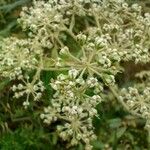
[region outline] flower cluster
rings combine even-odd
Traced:
[[[34,81],[33,79],[31,83],[29,80],[29,76],[26,76],[26,80],[22,78],[21,81],[23,82],[18,84],[19,85],[14,85],[12,86],[12,90],[14,93],[14,98],[18,98],[17,99],[21,97],[26,96],[26,98],[24,102],[23,101],[23,105],[26,109],[30,104],[29,99],[30,101],[30,96],[32,95],[34,101],[36,101],[40,100],[41,96],[42,96],[42,92],[43,92],[45,88],[42,81]]]
[[[124,103],[129,110],[130,111],[134,114],[145,119],[146,119],[146,123],[145,128],[149,130],[150,128],[150,71],[146,70],[140,72],[135,75],[140,82],[135,84],[133,87],[124,88],[121,90],[119,99]]]
[[[23,8],[19,22],[25,30],[29,29],[31,31],[30,34],[41,43],[43,47],[61,49],[60,54],[68,53],[70,57],[69,61],[65,59],[63,65],[59,63],[59,67],[64,65],[78,69],[86,71],[90,74],[98,74],[108,85],[107,81],[114,82],[114,75],[118,72],[122,70],[119,65],[120,61],[127,61],[131,60],[138,64],[140,62],[145,63],[149,62],[150,57],[149,48],[150,47],[149,40],[149,28],[150,16],[147,12],[143,17],[141,7],[136,4],[130,6],[123,0],[117,1],[107,0],[98,1],[93,0],[89,1],[81,0],[75,0],[71,1],[65,0],[56,1],[52,0],[47,2],[41,1],[34,1],[33,7],[27,8]],[[88,25],[84,31],[80,31],[80,33],[75,34],[73,30],[76,24],[76,19],[82,17],[80,16],[93,17],[95,22],[95,26]],[[68,34],[77,42],[76,44],[80,46],[80,55],[73,57],[68,51],[67,45],[64,45],[63,41],[65,40],[64,33],[65,32]],[[64,47],[67,48],[67,52],[64,51]],[[71,49],[70,52],[74,50]],[[91,24],[90,22],[87,24]]]
[[[21,15],[20,13],[21,18],[19,19],[18,20],[24,30],[30,29],[31,32],[35,34],[37,34],[41,28],[45,29],[47,31],[54,31],[54,32],[58,31],[59,32],[62,28],[63,30],[63,25],[68,25],[71,19],[72,15],[76,15],[83,16],[86,14],[86,10],[88,10],[84,7],[86,3],[87,4],[88,4],[92,1],[82,0],[75,0],[71,1],[67,0],[50,0],[47,2],[42,1],[38,1],[34,0],[33,5],[33,6],[29,8],[25,7],[22,10]],[[91,0],[94,2],[94,1],[97,2],[95,0]]]
[[[59,134],[60,137],[65,141],[66,141],[70,142],[70,146],[78,145],[80,141],[85,143],[86,145],[86,149],[88,150],[92,148],[91,144],[90,146],[90,141],[95,139],[96,137],[93,130],[92,119],[93,117],[98,115],[97,114],[96,105],[100,103],[101,102],[101,98],[100,94],[102,90],[101,84],[100,84],[96,78],[92,77],[90,77],[85,80],[79,76],[76,75],[78,75],[78,71],[74,69],[73,69],[68,72],[68,75],[64,75],[62,74],[58,76],[57,80],[52,80],[51,83],[52,88],[56,91],[51,101],[51,105],[44,109],[44,113],[41,116],[45,123],[49,125],[53,122],[57,121],[57,120],[61,121],[61,124],[57,125],[57,129],[56,129]],[[91,89],[100,89],[94,93],[89,95],[86,91]]]
[[[38,1],[34,0],[33,5],[29,8],[25,7],[23,8],[18,21],[22,28],[28,33],[26,39],[20,39],[16,37],[5,38],[0,44],[0,77],[12,79],[16,81],[12,88],[14,92],[14,98],[19,98],[26,95],[26,99],[23,104],[26,109],[30,102],[29,98],[32,97],[33,101],[42,100],[42,93],[45,88],[40,78],[41,72],[58,71],[64,71],[69,70],[68,75],[60,74],[56,80],[51,80],[51,87],[56,91],[52,98],[50,106],[46,107],[41,117],[45,123],[49,125],[54,122],[59,124],[56,130],[62,139],[69,142],[70,146],[77,145],[80,141],[86,144],[86,150],[93,149],[89,142],[95,138],[94,129],[92,125],[92,118],[97,115],[96,105],[101,101],[101,93],[103,89],[103,84],[109,88],[115,84],[115,78],[118,72],[124,71],[120,62],[132,61],[143,64],[150,62],[150,13],[143,14],[141,7],[136,4],[130,6],[123,0],[58,0]],[[145,117],[149,115],[150,86],[147,84],[145,89],[141,86],[122,90],[120,99],[126,103],[131,110]],[[74,44],[68,44],[71,40]]]
[[[103,47],[103,50],[105,54],[109,58],[120,61],[120,60],[127,61],[131,60],[136,62],[137,63],[141,62],[145,63],[149,62],[150,57],[149,50],[150,45],[148,41],[149,41],[149,32],[150,32],[148,28],[150,27],[149,23],[150,19],[150,16],[147,12],[144,17],[142,15],[140,6],[134,4],[130,7],[128,4],[123,1],[120,2],[116,1],[104,1],[106,0],[102,1],[100,5],[95,6],[92,10],[97,12],[97,24],[98,28],[90,28],[91,33],[90,31],[91,36],[95,39],[97,44],[101,47]]]
[[[7,38],[2,41],[1,40],[0,51],[0,65],[1,63],[0,70],[0,75],[3,77],[9,77],[10,79],[21,78],[24,70],[27,71],[37,68],[36,67],[39,62],[38,61],[37,52],[38,50],[35,51],[35,50],[30,39],[24,39],[20,40],[14,37],[10,37],[12,38]]]
[[[68,47],[66,46],[61,49],[59,55],[60,53],[60,57],[62,60],[62,66],[68,66],[72,68],[73,67],[80,71],[82,71],[83,75],[86,72],[91,75],[91,76],[95,74],[99,76],[103,81],[106,84],[114,84],[115,82],[115,78],[114,76],[121,68],[115,63],[119,61],[117,60],[112,59],[105,53],[105,49],[98,48],[97,44],[96,42],[92,42],[92,40],[84,34],[80,34],[76,36],[79,43],[83,42],[83,38],[82,40],[80,37],[84,37],[84,44],[83,43],[81,50],[82,48],[81,56],[78,57],[78,58],[71,54],[71,53]],[[63,56],[65,56],[64,60],[63,57]],[[86,40],[87,39],[89,40]],[[114,54],[115,56],[115,53]]]
[[[127,106],[132,110],[140,114],[145,118],[149,117],[150,111],[149,107],[150,105],[150,87],[146,87],[143,91],[143,89],[141,90],[134,87],[129,87],[128,90],[124,88],[123,90],[122,88],[120,99],[126,102]]]

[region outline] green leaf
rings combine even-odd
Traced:
[[[117,128],[122,124],[120,123],[122,123],[120,118],[114,118],[116,119],[112,119],[108,121],[110,128],[114,128],[112,129]]]
[[[9,82],[10,84],[10,80],[9,79],[5,79],[5,80],[0,82],[0,91],[2,91],[6,85],[8,85]]]
[[[53,134],[52,140],[52,144],[55,145],[57,144],[58,138],[57,134]]]
[[[21,0],[17,1],[11,4],[3,5],[5,6],[0,6],[0,10],[3,11],[5,11],[5,13],[8,13],[14,9],[19,6],[21,6],[31,1],[32,0]]]
[[[93,141],[93,147],[96,149],[104,149],[104,147],[105,147],[103,143],[99,141],[95,141],[94,143]]]
[[[122,127],[118,129],[117,128],[117,132],[116,135],[117,139],[121,137],[125,132],[127,128],[126,127]]]

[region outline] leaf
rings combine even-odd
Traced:
[[[118,129],[117,128],[117,132],[116,135],[117,139],[121,137],[125,132],[127,128],[126,127],[122,127]]]
[[[0,10],[5,11],[5,13],[8,13],[14,9],[19,6],[21,6],[31,1],[32,0],[19,0],[21,1],[17,1],[11,4],[3,5],[5,6],[0,6]]]
[[[53,134],[52,140],[52,144],[55,145],[57,144],[58,138],[57,134]]]
[[[43,64],[44,64],[44,68],[45,68],[49,67],[54,66],[55,62],[56,63],[54,59],[52,58],[48,58],[46,57],[42,60],[44,61]]]
[[[1,92],[4,88],[10,81],[9,79],[5,79],[4,81],[0,82],[0,90]]]
[[[17,25],[17,21],[15,20],[14,20],[10,22],[5,28],[6,29],[0,30],[0,36],[5,37],[6,37],[10,34],[12,29]]]
[[[83,150],[84,149],[82,144],[80,142],[79,145],[77,149],[78,150]]]
[[[114,118],[116,119],[112,119],[108,121],[110,128],[114,128],[112,129],[117,128],[122,124],[120,123],[122,123],[120,118]]]
[[[93,142],[93,145],[95,149],[104,149],[105,145],[101,142],[100,141],[97,141]]]

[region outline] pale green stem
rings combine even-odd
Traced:
[[[71,18],[71,22],[70,25],[69,30],[72,31],[75,24],[75,15],[73,14]]]
[[[76,41],[77,40],[76,37],[72,31],[71,31],[67,28],[64,30]]]
[[[80,59],[79,59],[71,54],[70,52],[69,55],[71,58],[79,63],[81,63]]]
[[[148,128],[147,130],[147,137],[148,149],[150,149],[150,130]]]
[[[43,57],[42,59],[43,55],[41,53],[40,58],[40,63],[35,75],[34,76],[32,81],[31,84],[34,85],[36,81],[39,77],[42,69],[43,67]]]
[[[41,70],[50,71],[63,71],[71,69],[70,68],[70,67],[59,68],[53,67],[45,68],[45,67]]]

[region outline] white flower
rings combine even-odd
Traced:
[[[62,55],[68,55],[69,53],[69,48],[66,46],[60,50],[59,54]]]
[[[52,121],[53,123],[57,120],[62,120],[62,124],[57,126],[57,133],[58,131],[60,137],[64,140],[69,140],[72,146],[73,146],[79,143],[79,141],[82,141],[88,145],[91,140],[95,139],[95,137],[92,124],[92,118],[97,115],[97,111],[95,108],[98,103],[101,102],[101,97],[98,95],[87,95],[86,90],[87,90],[91,87],[97,86],[98,85],[98,81],[96,78],[92,77],[88,78],[87,82],[88,86],[87,87],[86,83],[84,79],[82,79],[82,83],[84,80],[84,85],[78,83],[77,80],[78,71],[73,69],[68,72],[68,74],[65,79],[61,80],[60,77],[57,77],[57,80],[52,80],[52,84],[57,83],[60,85],[56,88],[56,92],[51,100],[52,105],[44,109],[44,113],[41,114],[41,119],[43,119],[43,122],[50,125]],[[79,79],[81,79],[80,76]],[[82,135],[81,133],[82,130]]]
[[[87,83],[90,88],[94,87],[98,85],[98,81],[97,78],[91,77],[87,80]]]
[[[23,105],[25,109],[30,105],[29,101],[25,101],[24,100]]]
[[[14,94],[14,98],[18,98],[17,99],[21,97],[26,95],[26,100],[27,101],[23,102],[23,104],[27,109],[27,107],[30,103],[29,102],[29,96],[32,95],[34,100],[34,101],[38,101],[42,96],[42,92],[43,92],[45,88],[42,81],[39,81],[33,84],[31,81],[31,84],[27,78],[27,81],[23,80],[22,79],[23,83],[19,83],[18,85],[13,85],[12,89],[15,93]]]
[[[74,69],[71,69],[71,71],[70,69],[68,73],[69,77],[74,78],[76,78],[79,73],[78,70]]]

